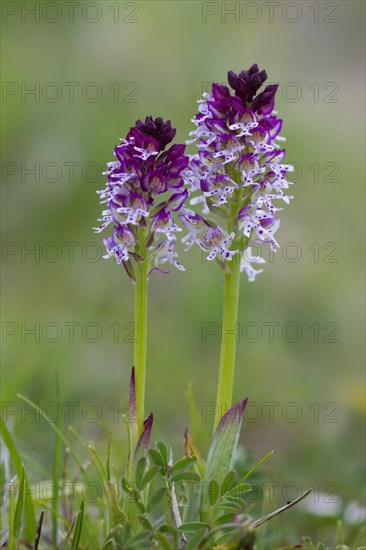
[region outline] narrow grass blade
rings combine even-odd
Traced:
[[[197,441],[199,437],[197,426],[197,411],[193,395],[193,387],[191,382],[189,382],[185,394],[185,396],[188,402],[189,407],[190,419],[190,429],[192,433],[193,437],[193,439]]]
[[[32,540],[36,527],[35,515],[33,502],[31,496],[31,492],[29,482],[25,472],[24,474],[25,480],[25,500],[24,535],[28,540]],[[11,435],[3,419],[0,416],[0,430],[4,443],[8,450],[11,461],[19,478],[21,474],[22,464],[21,459],[15,445]]]
[[[53,508],[55,512],[52,516],[52,540],[55,547],[57,547],[57,542],[58,520],[57,516],[58,508],[58,498],[62,465],[62,440],[60,436],[62,433],[62,414],[57,416],[55,423],[57,427],[57,430],[55,434],[55,443],[53,467],[53,499],[52,497]],[[56,395],[57,411],[62,410],[61,404],[60,389],[58,374],[56,372]]]
[[[99,468],[105,482],[108,482],[108,476],[107,471],[103,464],[102,460],[97,451],[93,445],[89,444],[88,446],[92,455],[93,456],[94,456],[99,466]]]
[[[84,501],[82,501],[80,507],[77,518],[75,527],[73,540],[72,543],[72,549],[74,550],[78,550],[81,536],[83,523],[84,515]]]
[[[36,410],[39,415],[44,419],[55,432],[59,437],[66,447],[70,447],[70,452],[74,460],[79,467],[82,472],[84,472],[83,464],[82,463],[78,456],[73,449],[72,446],[62,432],[55,423],[48,416],[44,411],[33,402],[25,396],[21,394],[17,394],[17,397],[29,405]]]
[[[9,484],[8,497],[8,550],[15,550],[15,539],[14,528],[15,506],[15,497],[14,493],[15,489],[15,484],[14,486],[12,482],[11,488]]]
[[[111,442],[111,433],[109,433],[107,448],[106,455],[106,469],[107,481],[109,484],[110,480],[110,460]]]
[[[107,477],[107,473],[105,469],[101,459],[93,446],[88,444],[83,438],[73,427],[69,426],[69,430],[81,444],[84,448],[92,460],[92,464],[93,463],[99,476],[99,480],[101,485],[102,491],[103,489],[106,496],[108,496],[106,487]]]
[[[263,463],[275,452],[272,450],[255,465],[248,473],[243,476],[239,482],[240,484],[244,482],[247,479],[263,464]]]
[[[25,481],[24,466],[22,463],[21,468],[21,473],[19,483],[18,495],[15,509],[14,518],[14,539],[15,549],[18,545],[19,536],[21,528],[24,509],[25,497]]]

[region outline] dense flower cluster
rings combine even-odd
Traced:
[[[150,116],[143,121],[139,120],[115,149],[116,161],[109,163],[107,173],[108,181],[104,190],[100,191],[101,203],[106,203],[107,209],[102,212],[101,225],[94,230],[99,233],[112,223],[112,235],[103,239],[107,252],[105,258],[114,257],[118,264],[123,264],[128,274],[134,279],[134,262],[148,261],[150,274],[154,270],[164,272],[157,266],[169,262],[182,271],[184,268],[178,261],[174,247],[176,238],[175,233],[181,230],[173,220],[172,212],[179,210],[187,197],[188,191],[182,189],[184,182],[181,174],[188,164],[188,156],[184,154],[186,145],[176,144],[165,150],[174,137],[176,132],[169,121],[164,122],[161,118],[154,119]]]
[[[236,95],[232,95],[228,87],[220,84],[213,84],[211,93],[205,93],[199,102],[199,111],[193,120],[196,128],[191,134],[194,138],[186,143],[197,143],[198,153],[190,157],[190,166],[186,174],[191,196],[190,204],[202,204],[202,216],[184,207],[180,215],[182,222],[189,231],[188,235],[183,239],[189,249],[194,243],[207,253],[207,260],[218,259],[223,266],[236,254],[241,254],[241,270],[246,272],[250,281],[254,280],[256,275],[262,271],[254,269],[252,263],[264,263],[264,259],[258,255],[253,256],[253,246],[257,244],[267,244],[274,250],[279,246],[274,236],[280,223],[277,213],[282,209],[277,206],[279,200],[289,203],[290,198],[283,191],[290,186],[285,176],[293,167],[282,163],[286,152],[277,144],[284,139],[278,135],[283,124],[273,109],[277,85],[268,85],[261,93],[257,93],[267,78],[267,74],[255,64],[247,71],[228,73],[228,81]],[[216,214],[225,220],[225,229],[211,215]]]

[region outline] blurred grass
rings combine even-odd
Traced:
[[[285,262],[280,250],[253,286],[242,280],[239,323],[259,323],[264,333],[258,343],[239,341],[235,399],[248,395],[251,401],[262,405],[262,419],[246,424],[241,441],[259,458],[272,448],[276,451],[267,468],[278,483],[296,481],[303,489],[314,483],[336,482],[343,500],[361,500],[364,402],[363,385],[364,312],[362,307],[363,231],[364,162],[363,91],[363,2],[341,1],[337,24],[314,23],[308,2],[302,2],[303,18],[297,23],[288,23],[279,16],[270,24],[264,10],[258,23],[228,20],[224,24],[217,15],[202,23],[202,2],[158,2],[154,0],[139,2],[138,23],[114,23],[108,2],[102,2],[103,16],[95,25],[76,15],[74,24],[64,19],[57,23],[22,23],[17,15],[3,25],[2,79],[6,82],[31,83],[98,82],[104,94],[96,104],[83,100],[76,87],[75,103],[69,103],[65,95],[57,103],[22,101],[15,95],[2,104],[3,161],[27,164],[78,162],[73,183],[64,167],[60,181],[35,183],[31,174],[22,182],[18,174],[3,181],[3,240],[30,247],[55,241],[64,251],[59,262],[36,261],[29,255],[24,263],[19,254],[4,260],[2,322],[34,324],[78,322],[73,343],[68,342],[66,327],[59,342],[35,341],[29,335],[23,344],[18,333],[3,344],[3,402],[15,402],[18,391],[43,405],[53,400],[54,374],[59,373],[64,401],[79,403],[73,427],[103,444],[110,428],[120,450],[126,440],[122,422],[115,422],[117,402],[122,410],[126,402],[133,343],[113,342],[112,324],[120,322],[121,341],[130,331],[122,327],[133,320],[133,294],[130,282],[112,261],[85,261],[80,251],[86,243],[99,242],[92,230],[101,211],[95,192],[105,182],[93,183],[84,179],[80,168],[91,161],[102,167],[111,159],[114,146],[136,119],[151,114],[171,119],[178,129],[176,141],[185,141],[204,82],[225,81],[227,69],[240,70],[255,62],[267,69],[270,81],[295,82],[301,86],[302,98],[293,104],[278,93],[277,109],[284,122],[289,162],[298,162],[303,175],[293,188],[295,200],[283,213],[279,241],[300,243],[303,258],[295,263]],[[221,323],[221,283],[219,271],[202,260],[198,251],[180,256],[188,272],[153,277],[150,283],[147,410],[155,411],[154,438],[168,438],[180,452],[189,411],[183,392],[192,380],[196,401],[200,404],[214,400],[218,360],[219,334],[202,341],[202,323]],[[51,434],[23,408],[8,419],[31,467],[26,470],[35,479],[52,460]],[[313,343],[310,327],[314,322],[339,324],[339,343]],[[122,86],[128,82],[138,83],[137,103],[114,102],[109,88],[116,81]],[[334,162],[339,165],[338,183],[316,183],[309,166]],[[327,81],[339,85],[338,103],[315,103],[313,93],[308,87],[319,81],[321,100]],[[311,518],[305,519],[293,512],[293,532],[321,535]],[[297,344],[287,342],[279,333],[286,322],[299,322],[303,336]],[[97,402],[103,412],[100,426],[81,417],[82,404]],[[103,336],[93,344],[82,339],[81,327],[91,322],[100,324]],[[283,420],[282,411],[288,402],[297,402],[303,415],[297,424]],[[338,263],[324,263],[323,245],[331,241],[339,245]],[[263,323],[274,321],[281,323],[274,343],[269,342]],[[326,423],[326,403],[337,403],[336,423]],[[64,243],[76,241],[75,262],[69,262]],[[322,260],[315,264],[310,246],[318,241]],[[278,402],[272,423],[265,402]],[[320,421],[314,422],[313,403],[319,403]]]

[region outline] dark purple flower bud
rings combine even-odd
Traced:
[[[229,101],[230,97],[231,97],[230,90],[225,86],[217,83],[213,83],[212,88],[212,94],[215,100],[220,102],[221,101]]]
[[[160,151],[164,150],[167,144],[172,141],[176,133],[176,129],[172,128],[170,119],[164,123],[163,118],[159,117],[154,120],[151,116],[147,116],[144,122],[140,120],[136,121],[135,127],[142,133],[146,135],[151,136],[158,142]]]
[[[253,64],[247,72],[248,76],[248,84],[249,94],[248,101],[251,101],[260,87],[267,79],[267,74],[265,70],[259,71],[258,64]],[[242,75],[243,71],[240,74]]]
[[[241,98],[244,104],[246,101],[248,90],[247,80],[245,72],[241,72],[241,77],[232,71],[228,71],[228,81],[230,85],[234,90],[236,95]]]
[[[235,95],[241,98],[244,107],[250,103],[259,89],[267,78],[267,74],[265,70],[259,71],[258,64],[253,64],[248,71],[241,71],[239,75],[232,71],[229,71],[228,76],[229,85],[235,90]]]
[[[143,132],[139,130],[136,127],[132,127],[129,132],[127,136],[127,140],[134,139],[134,146],[143,149],[150,152],[154,152],[158,153],[161,149],[159,141],[155,135],[151,135]]]
[[[268,85],[262,93],[257,96],[254,100],[252,104],[252,110],[257,113],[261,115],[266,115],[270,114],[273,110],[274,104],[274,98],[278,87],[277,83],[272,85]]]
[[[183,156],[185,151],[186,146],[182,144],[173,144],[167,152],[167,156],[166,158],[170,161],[175,160]]]
[[[160,155],[155,163],[155,167],[160,170],[165,177],[169,188],[177,188],[183,186],[184,183],[181,174],[188,165],[189,160],[188,156],[184,154],[185,146],[181,145],[176,146],[174,145],[169,149]]]

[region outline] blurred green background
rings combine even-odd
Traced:
[[[313,485],[340,505],[333,518],[316,516],[315,497],[304,507],[280,520],[285,541],[295,543],[306,533],[333,545],[335,517],[341,517],[350,502],[363,502],[364,341],[363,272],[364,110],[364,2],[354,1],[322,2],[217,2],[171,1],[107,2],[58,2],[3,2],[2,94],[3,290],[2,308],[3,348],[2,394],[6,415],[34,481],[49,475],[54,435],[23,408],[16,396],[19,391],[45,407],[54,399],[55,371],[60,375],[64,403],[76,402],[74,419],[65,411],[65,419],[104,450],[106,434],[111,431],[117,462],[125,451],[125,431],[120,418],[127,400],[133,345],[129,342],[133,317],[133,287],[122,270],[111,261],[100,260],[100,238],[91,231],[101,211],[95,191],[105,185],[104,164],[113,159],[113,147],[135,121],[149,114],[171,119],[177,130],[176,142],[183,142],[191,131],[196,102],[212,81],[225,82],[228,69],[239,71],[256,62],[269,73],[269,81],[280,83],[276,107],[284,123],[282,134],[287,137],[287,161],[296,164],[293,203],[283,211],[278,237],[282,247],[253,285],[242,278],[239,321],[242,334],[237,352],[235,401],[247,395],[253,404],[240,441],[257,460],[272,448],[276,452],[267,465],[266,476],[276,484],[274,492],[276,505],[296,496],[296,488],[285,486],[289,481],[303,489]],[[215,265],[203,262],[198,250],[179,256],[188,271],[150,278],[147,409],[155,412],[154,440],[165,438],[181,454],[183,431],[190,421],[185,391],[190,380],[200,412],[215,399],[220,333],[203,338],[206,323],[220,323],[222,300],[221,275]],[[271,342],[268,323],[276,323]],[[89,421],[101,411],[100,423]],[[201,431],[210,429],[211,415]],[[26,332],[35,327],[36,335]]]

